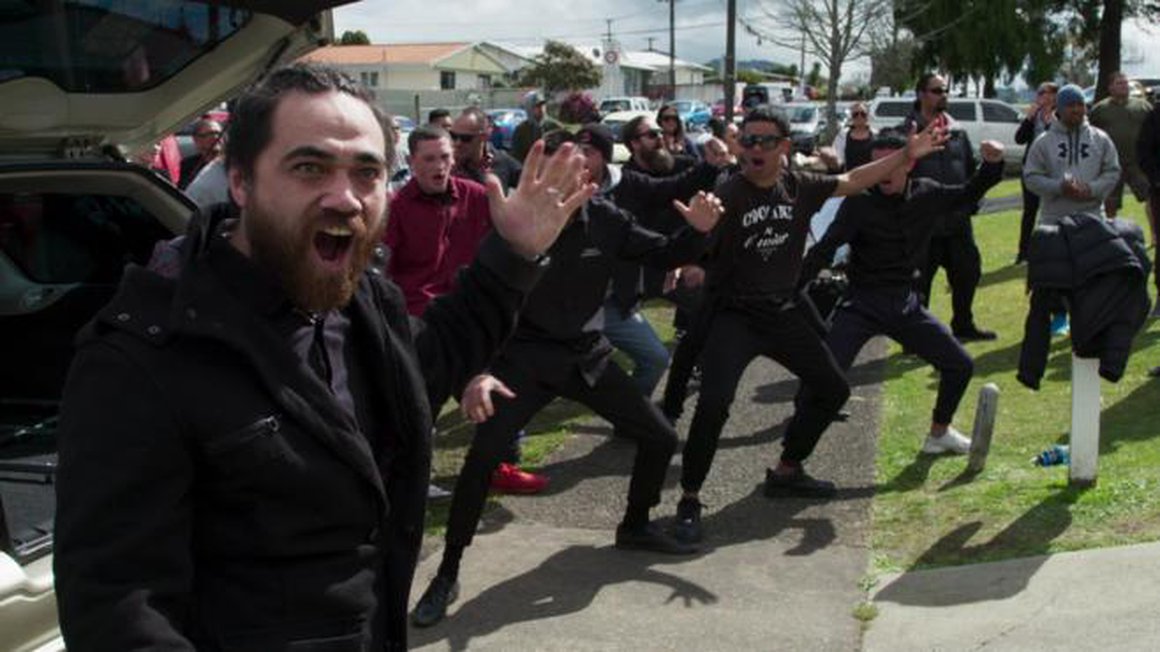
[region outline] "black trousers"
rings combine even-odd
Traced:
[[[1040,199],[1038,195],[1030,191],[1021,180],[1022,196],[1022,212],[1017,259],[1021,261],[1026,261],[1031,235],[1034,229],[1040,204]]]
[[[505,383],[517,396],[513,400],[495,396],[495,415],[478,426],[454,489],[445,539],[449,546],[467,547],[473,539],[487,498],[490,477],[508,449],[512,433],[521,429],[554,398],[561,396],[581,403],[612,424],[616,435],[636,440],[637,447],[628,494],[628,506],[647,509],[658,504],[666,473],[679,441],[676,432],[655,406],[640,393],[629,376],[618,365],[609,361],[591,385],[582,375],[575,356],[562,356],[529,348],[518,348],[513,352],[506,351],[492,366],[491,373]]]
[[[825,429],[832,421],[849,396],[848,383],[817,329],[798,306],[773,315],[758,316],[732,309],[720,310],[713,318],[702,356],[702,383],[698,402],[683,454],[681,485],[687,491],[699,491],[707,476],[741,376],[752,360],[759,355],[768,356],[799,377],[804,387],[810,388],[810,397],[797,407],[784,433],[782,459],[797,463],[804,461],[812,452]]]
[[[939,424],[950,424],[973,375],[973,359],[946,326],[921,305],[917,296],[909,287],[898,288],[854,289],[840,306],[826,341],[841,369],[848,370],[859,352],[868,340],[875,335],[885,334],[939,370],[940,378],[932,422]]]
[[[951,288],[953,313],[950,325],[953,332],[968,331],[975,327],[972,306],[974,296],[982,276],[981,267],[981,257],[973,233],[973,228],[968,220],[965,230],[946,236],[937,236],[931,239],[923,277],[920,288],[924,306],[929,306],[933,277],[940,267],[944,268]]]

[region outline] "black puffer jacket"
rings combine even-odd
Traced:
[[[1072,350],[1080,357],[1099,357],[1101,376],[1115,383],[1122,377],[1130,353],[1132,340],[1144,324],[1150,309],[1146,286],[1150,265],[1144,245],[1143,231],[1137,224],[1123,220],[1108,220],[1085,214],[1063,217],[1058,225],[1037,227],[1032,236],[1028,260],[1028,282],[1032,293],[1030,310],[1027,318],[1017,378],[1026,386],[1037,389],[1045,368],[1049,349],[1051,312],[1062,304],[1070,314]]]

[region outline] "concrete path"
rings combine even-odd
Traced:
[[[1027,652],[1072,652],[1139,651],[1160,649],[1160,543],[1146,544],[907,573],[882,578],[872,598],[880,611],[865,637],[866,652],[948,651]]]
[[[545,496],[507,498],[487,516],[480,535],[465,555],[461,575],[462,592],[448,619],[432,628],[410,632],[414,648],[429,650],[860,650],[861,628],[852,611],[866,596],[859,587],[868,563],[867,532],[873,480],[882,349],[879,342],[854,369],[850,422],[832,427],[808,466],[812,474],[837,481],[842,494],[833,501],[768,500],[760,493],[765,468],[780,452],[779,441],[797,384],[783,369],[766,360],[755,361],[744,377],[702,498],[705,503],[706,550],[691,558],[676,558],[613,549],[613,532],[623,509],[633,445],[609,438],[609,425],[595,420],[581,427],[545,468],[553,483]],[[424,591],[437,566],[441,541],[428,546],[417,574],[413,601]],[[663,503],[656,512],[668,521],[675,510],[680,459],[675,457]],[[679,428],[684,435],[696,400],[691,399]]]

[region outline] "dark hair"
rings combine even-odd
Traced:
[[[472,117],[479,122],[482,127],[488,127],[491,125],[490,118],[484,111],[477,106],[469,106],[461,110],[460,117]]]
[[[708,120],[707,125],[710,132],[715,137],[724,140],[726,133],[726,124],[722,118],[713,117]]]
[[[885,128],[878,133],[871,142],[871,150],[894,150],[903,149],[908,146],[908,139],[906,134],[899,129],[891,128]]]
[[[427,122],[429,124],[433,123],[443,118],[450,118],[451,114],[449,110],[445,108],[436,108],[429,111]]]
[[[563,144],[574,141],[574,137],[572,133],[564,129],[553,129],[543,134],[542,138],[544,142],[544,155],[553,155]]]
[[[386,115],[375,105],[370,91],[345,74],[335,69],[315,64],[298,63],[274,71],[254,87],[239,97],[230,118],[228,132],[230,146],[226,151],[226,165],[229,170],[238,169],[245,178],[251,178],[256,160],[272,139],[272,126],[274,112],[284,95],[295,92],[315,95],[330,92],[344,93],[362,101],[370,108],[383,131],[386,161],[393,161],[394,139],[388,136],[394,131],[388,129]]]
[[[620,130],[620,141],[632,152],[633,148],[630,142],[637,139],[637,133],[641,124],[643,124],[648,117],[642,115],[633,118],[623,125]]]
[[[926,72],[919,77],[915,87],[915,91],[916,95],[920,94],[925,91],[926,88],[930,81],[936,77],[941,76],[935,72]]]
[[[1056,83],[1051,81],[1047,81],[1040,84],[1038,88],[1044,89],[1052,93],[1058,93],[1060,86]]]
[[[784,137],[790,136],[790,128],[788,120],[783,112],[775,109],[768,105],[759,105],[751,109],[745,116],[742,121],[741,127],[743,131],[745,126],[751,123],[774,123],[778,128],[779,136]]]
[[[661,119],[662,114],[668,109],[670,109],[677,114],[676,115],[677,129],[674,136],[678,138],[683,137],[685,133],[684,124],[680,117],[680,113],[672,103],[664,103],[658,110],[655,118],[659,126],[663,127]]]
[[[448,132],[442,128],[434,125],[427,124],[418,126],[408,134],[407,142],[408,146],[408,151],[413,154],[416,150],[420,142],[433,140],[446,139],[450,139]]]

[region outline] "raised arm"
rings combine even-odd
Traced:
[[[933,122],[920,132],[914,133],[912,129],[907,148],[899,150],[890,155],[868,163],[848,172],[836,176],[838,183],[833,196],[849,196],[860,192],[884,180],[899,166],[906,165],[911,161],[920,159],[929,154],[942,150],[947,138],[945,130],[935,126]]]

